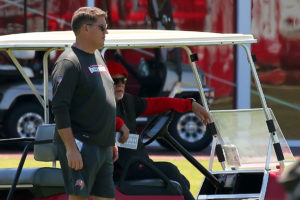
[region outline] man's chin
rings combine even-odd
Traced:
[[[98,49],[102,49],[104,45],[104,42],[100,43],[98,43],[97,48]]]
[[[117,101],[122,99],[124,95],[125,94],[118,94],[116,95],[115,96],[115,97]]]

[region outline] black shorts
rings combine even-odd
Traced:
[[[69,167],[68,164],[65,147],[63,144],[57,144],[58,150],[58,155],[63,173],[64,180],[66,192],[69,195],[82,196],[80,197],[88,198],[90,195],[107,198],[115,198],[115,191],[113,179],[113,167],[112,154],[111,147],[100,147],[95,145],[89,144],[84,143],[81,152],[82,157],[83,161],[83,169],[77,171]]]

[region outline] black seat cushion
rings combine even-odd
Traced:
[[[171,180],[170,181],[171,185],[169,186],[165,184],[163,180],[159,179],[142,179],[140,180],[127,180],[123,182],[119,189],[123,194],[132,195],[182,195],[182,189],[179,183],[175,181]]]
[[[50,196],[56,194],[64,193],[64,183],[62,175],[61,169],[57,168],[46,167],[44,168],[23,168],[17,185],[17,189],[22,188],[23,190],[26,189],[31,192],[32,192],[34,196],[41,197],[45,197]],[[0,169],[0,175],[1,179],[0,180],[1,190],[9,190],[13,182],[17,169],[15,168],[9,168],[5,169]]]

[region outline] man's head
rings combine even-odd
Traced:
[[[126,82],[127,82],[128,73],[124,67],[119,63],[118,62],[108,61],[107,64],[108,69],[112,78],[113,78],[114,82],[114,89],[116,101],[120,100],[123,98],[125,91]]]
[[[71,23],[72,29],[77,38],[79,37],[83,37],[87,42],[93,45],[97,48],[102,48],[104,44],[105,36],[107,32],[107,24],[105,18],[107,17],[107,13],[99,8],[93,7],[82,7],[77,10],[73,14]]]

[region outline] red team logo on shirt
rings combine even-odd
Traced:
[[[75,183],[75,186],[79,186],[80,187],[80,191],[81,190],[84,188],[85,184],[83,180],[81,179],[77,179]]]

